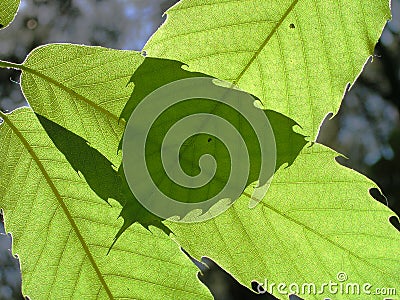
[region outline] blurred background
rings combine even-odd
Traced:
[[[333,118],[327,115],[317,140],[345,155],[348,159],[340,158],[339,162],[364,174],[379,185],[385,197],[376,191],[372,191],[372,195],[400,215],[400,69],[400,0],[392,0],[392,8],[393,20],[388,23],[376,48],[375,53],[355,85],[347,92],[338,114]],[[23,0],[15,20],[7,29],[0,31],[0,59],[20,63],[34,47],[48,43],[65,42],[100,46],[121,49],[141,50],[150,35],[165,21],[161,14],[178,0],[114,0],[110,1],[96,0]],[[240,285],[229,275],[211,261],[206,259],[202,264],[196,263],[203,270],[200,278],[211,290],[216,300],[241,299],[276,299],[267,295],[257,295]],[[21,299],[20,278],[18,261],[10,255],[10,236],[5,234],[0,221],[0,300],[13,299]],[[0,69],[0,110],[9,111],[26,104],[18,83],[20,73],[12,70]],[[400,230],[398,220],[394,218],[390,222]]]

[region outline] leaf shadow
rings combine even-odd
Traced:
[[[219,172],[218,167],[213,179],[213,185],[208,184],[200,188],[182,188],[169,178],[164,169],[161,157],[161,151],[163,140],[170,128],[175,124],[190,115],[203,113],[212,114],[222,117],[235,127],[241,136],[246,137],[245,141],[250,159],[250,168],[246,187],[260,178],[261,153],[257,138],[250,122],[232,108],[224,103],[216,103],[208,99],[187,99],[164,110],[160,116],[154,122],[148,134],[146,144],[146,162],[152,178],[162,192],[172,198],[176,194],[180,201],[194,203],[206,200],[217,194],[224,186],[227,180],[224,176],[229,173],[231,165],[225,163],[229,158],[229,152],[224,150],[222,142],[216,137],[202,133],[193,135],[186,140],[179,151],[179,161],[183,162],[181,168],[190,176],[195,176],[201,172],[199,161],[202,155],[209,154],[214,158],[217,163],[222,161],[225,168]],[[188,66],[180,61],[157,58],[146,57],[143,62],[132,75],[129,83],[135,84],[130,98],[121,112],[120,118],[128,121],[137,107],[146,97],[159,88],[179,80],[198,77],[216,79],[204,73],[191,72],[183,68]],[[294,131],[295,126],[301,127],[298,123],[282,114],[272,110],[263,110],[271,126],[275,137],[276,155],[275,171],[284,166],[289,167],[294,161],[307,142],[304,136]],[[242,91],[234,89],[230,86],[216,86],[217,89],[224,89],[222,93],[234,97],[238,94],[248,94]],[[255,96],[250,95],[252,105],[257,102],[262,103]],[[123,136],[119,145],[119,150],[122,150]],[[157,109],[158,102],[154,102],[155,109]]]
[[[139,223],[148,230],[150,225],[157,227],[169,235],[172,231],[162,223],[162,219],[154,215],[144,208],[136,199],[126,183],[122,168],[116,170],[111,162],[102,154],[98,150],[91,147],[86,140],[56,123],[37,113],[36,115],[44,129],[56,147],[65,157],[74,170],[80,175],[84,177],[89,186],[100,198],[109,203],[109,199],[113,199],[119,202],[123,208],[120,214],[124,221],[123,226],[116,235],[113,245],[123,231],[135,222]]]
[[[167,84],[183,79],[198,77],[206,77],[213,78],[212,76],[198,72],[193,72],[183,69],[189,65],[179,61],[159,58],[146,57],[141,65],[139,66],[131,77],[129,83],[134,83],[134,89],[129,100],[128,100],[121,113],[120,118],[128,121],[134,110],[141,101],[152,92],[161,87]],[[307,144],[306,137],[294,131],[294,126],[302,127],[296,121],[282,114],[275,111],[266,109],[264,111],[270,123],[274,133],[277,151],[276,171],[283,165],[287,163],[287,167],[291,165],[303,147]],[[119,145],[119,150],[122,149],[123,136]],[[251,95],[254,99],[259,100],[256,96]]]

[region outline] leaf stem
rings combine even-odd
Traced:
[[[0,67],[5,68],[10,68],[19,70],[23,70],[24,68],[25,67],[21,64],[12,63],[7,61],[0,60]]]
[[[3,120],[8,117],[6,115],[5,113],[4,113],[0,110],[0,119],[4,119]]]

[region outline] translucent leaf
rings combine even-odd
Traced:
[[[346,83],[354,81],[366,59],[370,55],[389,14],[387,2],[370,0],[346,2],[274,1],[183,1],[170,10],[167,22],[153,37],[145,48],[149,55],[175,59],[188,64],[191,71],[201,72],[236,83],[243,89],[261,99],[266,108],[287,120],[286,125],[300,124],[304,133],[314,138],[325,114],[337,111]],[[335,278],[339,272],[346,272],[351,282],[370,283],[375,287],[399,287],[399,234],[388,220],[392,212],[369,196],[368,191],[374,184],[361,175],[340,166],[333,159],[337,154],[317,144],[305,149],[298,155],[299,148],[294,147],[282,136],[285,153],[296,154],[284,158],[263,202],[250,211],[248,190],[228,211],[216,218],[203,223],[193,224],[166,223],[175,234],[176,240],[197,258],[207,254],[242,283],[250,287],[251,280],[281,282],[313,282],[319,285]],[[43,116],[42,123],[73,139],[98,159],[108,174],[93,183],[90,179],[96,171],[89,164],[70,156],[72,148],[52,137],[55,146],[65,155],[60,155],[50,141],[40,151],[53,149],[75,177],[74,169],[80,171],[85,180],[79,179],[84,189],[68,185],[68,208],[79,216],[88,212],[101,225],[118,217],[118,209],[107,207],[105,200],[115,203],[99,183],[111,184],[121,160],[116,151],[125,125],[117,120],[121,113],[129,117],[129,109],[121,111],[134,88],[126,82],[144,60],[138,53],[72,45],[51,45],[34,50],[23,65],[22,88],[29,102],[37,113]],[[106,252],[120,223],[97,232],[88,220],[79,223],[89,240],[98,239]],[[14,168],[5,165],[0,168],[8,174],[2,188],[18,190],[10,181],[25,175],[37,176],[38,172],[26,173],[27,165],[21,163],[21,158],[6,158],[1,163],[14,162]],[[141,227],[133,224],[120,238],[114,249],[130,244],[147,249],[146,238],[135,239],[139,233],[149,234]],[[41,225],[32,235],[36,240],[52,238],[49,234],[42,236],[51,222],[42,216],[47,207],[38,197],[40,214],[22,221]],[[31,207],[9,200],[6,192],[11,222],[21,221],[15,214],[37,213]],[[32,191],[40,191],[44,195],[46,179],[35,186],[23,177],[28,184],[20,197],[31,199]],[[93,197],[93,203],[85,207],[69,194],[77,192],[79,198]],[[57,173],[64,169],[49,161],[48,173],[54,172],[54,178],[66,178]],[[144,298],[162,298],[154,287]],[[93,287],[98,279],[97,273],[84,281]],[[25,236],[15,223],[11,223],[22,240]],[[156,237],[163,241],[168,237],[156,229]],[[38,258],[26,247],[24,257]],[[57,230],[58,237],[51,240],[57,247],[61,239]],[[105,206],[110,215],[94,209]],[[39,127],[25,126],[26,134]],[[337,295],[344,300],[360,296]],[[154,270],[141,267],[140,275]],[[41,164],[47,164],[45,155],[52,159],[52,155],[45,153]],[[147,88],[135,82],[135,86],[147,92]],[[156,245],[149,242],[153,247],[146,253],[153,254]],[[111,268],[115,265],[108,262],[101,266]],[[87,248],[98,249],[94,241]],[[202,296],[190,295],[188,299],[197,299]],[[57,184],[65,184],[64,180],[56,180]],[[306,299],[320,297],[306,295]],[[11,176],[7,170],[14,170]]]
[[[287,293],[289,285],[293,283],[300,287],[299,296],[306,299],[317,299],[334,297],[336,299],[361,299],[376,299],[375,288],[391,288],[400,289],[400,275],[398,267],[400,262],[400,235],[397,229],[389,223],[389,218],[395,214],[369,195],[369,189],[377,186],[364,176],[337,164],[334,159],[337,154],[331,150],[318,144],[304,148],[290,168],[278,170],[274,177],[273,182],[264,200],[252,210],[248,209],[249,194],[245,192],[243,196],[223,214],[206,222],[188,224],[168,223],[176,239],[191,255],[198,259],[204,256],[210,257],[240,282],[249,287],[252,280],[257,280],[269,293],[272,286],[266,287],[265,282],[278,284],[285,283]],[[331,282],[343,285],[345,290],[346,284],[359,283],[360,293],[344,292],[330,293],[327,285],[322,291],[322,285]],[[319,292],[301,294],[301,289],[304,283],[313,283]],[[271,292],[281,299],[286,299],[287,295],[278,293],[276,285]],[[362,292],[363,285],[370,283],[370,295]]]
[[[6,230],[13,233],[13,251],[19,255],[22,267],[23,293],[35,299],[211,299],[211,295],[195,276],[196,268],[171,239],[158,229],[153,228],[151,232],[138,225],[129,228],[111,252],[107,255],[111,240],[121,225],[121,221],[117,219],[121,207],[116,201],[110,201],[111,206],[101,199],[89,187],[82,176],[75,172],[67,160],[56,148],[30,109],[19,109],[11,114],[1,115],[4,121],[0,126],[0,191],[0,205],[5,210]]]
[[[144,49],[149,56],[175,59],[186,63],[191,71],[202,72],[235,83],[241,88],[261,99],[265,107],[283,114],[297,122],[303,129],[303,133],[315,139],[323,118],[330,112],[337,113],[347,83],[353,83],[367,59],[371,54],[386,22],[390,17],[388,0],[317,1],[303,0],[266,1],[262,0],[239,1],[195,0],[183,0],[167,11],[167,21],[149,40]]]

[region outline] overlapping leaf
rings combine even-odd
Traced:
[[[354,81],[365,61],[372,51],[389,14],[387,1],[316,2],[312,1],[256,1],[182,1],[168,11],[167,21],[144,47],[148,55],[184,61],[191,71],[204,72],[236,83],[262,100],[265,107],[273,109],[297,121],[306,133],[314,139],[324,115],[338,109],[346,83]],[[180,243],[196,258],[206,254],[219,263],[244,284],[249,285],[251,280],[282,282],[312,282],[319,284],[334,279],[339,271],[347,272],[352,281],[377,285],[398,287],[399,275],[395,267],[399,256],[399,234],[388,222],[391,211],[376,202],[368,194],[368,189],[374,186],[370,181],[355,172],[339,166],[333,159],[335,154],[318,144],[302,152],[291,167],[279,170],[262,205],[253,210],[247,210],[248,199],[244,196],[227,213],[205,223],[188,225],[170,224]],[[389,255],[387,248],[394,250]],[[201,236],[205,239],[192,239]],[[347,299],[348,295],[340,296]]]
[[[2,29],[8,26],[13,20],[17,12],[20,2],[20,0],[2,0],[1,4],[0,13],[0,29]]]
[[[253,209],[248,210],[249,194],[244,194],[231,208],[218,217],[199,224],[169,224],[177,240],[190,254],[199,259],[202,255],[210,257],[242,283],[250,287],[251,281],[255,280],[265,285],[266,280],[271,284],[286,283],[286,293],[290,284],[296,283],[300,288],[300,296],[306,299],[336,298],[341,299],[376,299],[375,288],[391,288],[400,289],[400,274],[398,268],[400,261],[400,234],[389,222],[389,217],[395,215],[388,208],[373,199],[369,194],[369,189],[376,185],[362,175],[337,164],[333,158],[338,155],[331,150],[315,143],[314,145],[304,149],[290,168],[278,171],[264,200]],[[320,292],[324,284],[331,282],[338,283],[359,283],[360,294],[342,293],[331,294],[326,286],[322,293],[313,292],[301,294],[301,288],[304,283],[313,283]],[[366,283],[371,284],[370,295],[364,294],[361,287]],[[341,281],[336,277],[343,272],[348,276],[347,280]],[[288,297],[284,294],[279,294],[275,285],[274,295],[283,299]],[[270,285],[266,291],[272,291]]]
[[[375,287],[398,287],[398,276],[396,266],[400,252],[399,244],[400,236],[387,220],[393,214],[389,209],[378,203],[369,195],[368,190],[375,186],[371,181],[353,171],[340,166],[334,160],[335,152],[316,144],[304,150],[291,167],[279,170],[274,179],[269,192],[261,205],[253,210],[248,210],[248,196],[244,195],[240,201],[224,214],[205,223],[195,224],[167,224],[172,229],[179,243],[198,259],[205,254],[219,263],[244,284],[249,286],[252,280],[292,283],[296,282],[300,285],[311,282],[320,290],[321,285],[330,281],[335,281],[338,273],[346,272],[352,282],[363,284],[369,281]],[[146,61],[138,68],[134,83],[141,90],[134,92],[131,98],[136,105],[146,93],[145,88],[151,84],[145,81],[153,76],[157,78],[153,83],[173,75],[162,68],[163,61],[158,59],[146,68]],[[283,134],[285,150],[292,149],[296,146],[290,143],[287,135]],[[282,122],[275,122],[271,122],[277,133],[282,133]],[[339,296],[344,299],[360,297],[346,294]],[[326,288],[323,294],[327,297],[332,296]],[[277,134],[278,146],[282,135]],[[388,248],[392,249],[391,254],[384,251]],[[287,297],[275,291],[276,296]],[[316,295],[303,295],[308,299]],[[171,62],[166,62],[169,66],[171,71]],[[169,127],[163,122],[164,127]]]
[[[193,277],[193,269],[178,254],[166,235],[155,229],[152,235],[136,224],[128,229],[109,256],[105,256],[112,238],[121,225],[116,219],[120,208],[116,203],[111,209],[102,199],[109,198],[97,181],[91,181],[94,169],[71,154],[75,150],[52,137],[55,148],[31,113],[24,110],[10,115],[1,127],[0,170],[2,170],[0,203],[5,206],[9,229],[14,232],[16,250],[22,258],[25,291],[35,291],[40,299],[67,295],[78,298],[126,297],[151,299],[158,298],[201,299],[209,296]],[[387,2],[368,0],[344,2],[296,0],[292,1],[183,1],[169,11],[167,23],[156,33],[145,48],[149,55],[175,59],[188,64],[190,69],[233,82],[262,100],[266,108],[274,110],[299,123],[306,134],[315,137],[323,117],[329,112],[337,111],[345,85],[354,80],[373,47],[389,14]],[[246,194],[224,214],[205,223],[193,224],[167,223],[176,235],[177,241],[196,257],[208,255],[248,287],[251,280],[279,282],[312,282],[319,286],[334,279],[338,272],[347,272],[350,282],[369,283],[376,287],[394,287],[399,289],[399,233],[387,222],[392,212],[369,197],[368,190],[375,185],[363,176],[338,165],[333,159],[336,154],[317,144],[303,150],[290,167],[279,169],[265,199],[254,209],[248,210],[249,199]],[[37,113],[43,115],[42,123],[71,137],[84,147],[89,141],[91,148],[84,151],[96,156],[108,175],[99,173],[99,180],[109,184],[116,175],[113,165],[118,166],[121,158],[115,154],[124,128],[118,118],[134,87],[125,85],[143,59],[138,53],[72,45],[51,45],[35,49],[23,65],[22,88],[29,102]],[[168,284],[163,278],[177,278],[177,268],[188,282]],[[359,299],[358,295],[335,295],[339,299]],[[73,169],[80,171],[84,178],[79,178]],[[146,267],[143,261],[152,261],[151,267]],[[44,282],[43,286],[33,286],[37,281]],[[306,295],[305,299],[312,299],[316,295]],[[292,151],[288,142],[286,152]],[[158,275],[151,274],[156,267]]]
[[[91,190],[84,179],[76,173],[67,160],[56,148],[30,109],[20,109],[8,115],[2,115],[4,122],[0,126],[0,191],[0,205],[5,211],[7,231],[12,231],[14,244],[13,249],[21,259],[23,279],[23,292],[35,299],[210,299],[210,294],[195,276],[196,268],[185,256],[171,239],[155,227],[151,232],[138,225],[129,228],[111,253],[107,255],[111,240],[122,224],[117,218],[121,209],[118,203],[111,201],[111,207]]]
[[[330,112],[337,113],[346,84],[352,83],[360,72],[367,58],[373,53],[374,47],[386,22],[390,17],[389,4],[387,0],[331,1],[297,0],[272,1],[256,0],[237,1],[201,0],[183,0],[167,11],[167,21],[152,37],[144,48],[149,56],[179,60],[188,64],[191,71],[203,72],[224,80],[235,82],[239,87],[261,99],[265,107],[283,114],[300,124],[304,134],[314,139],[318,132],[321,121]]]

